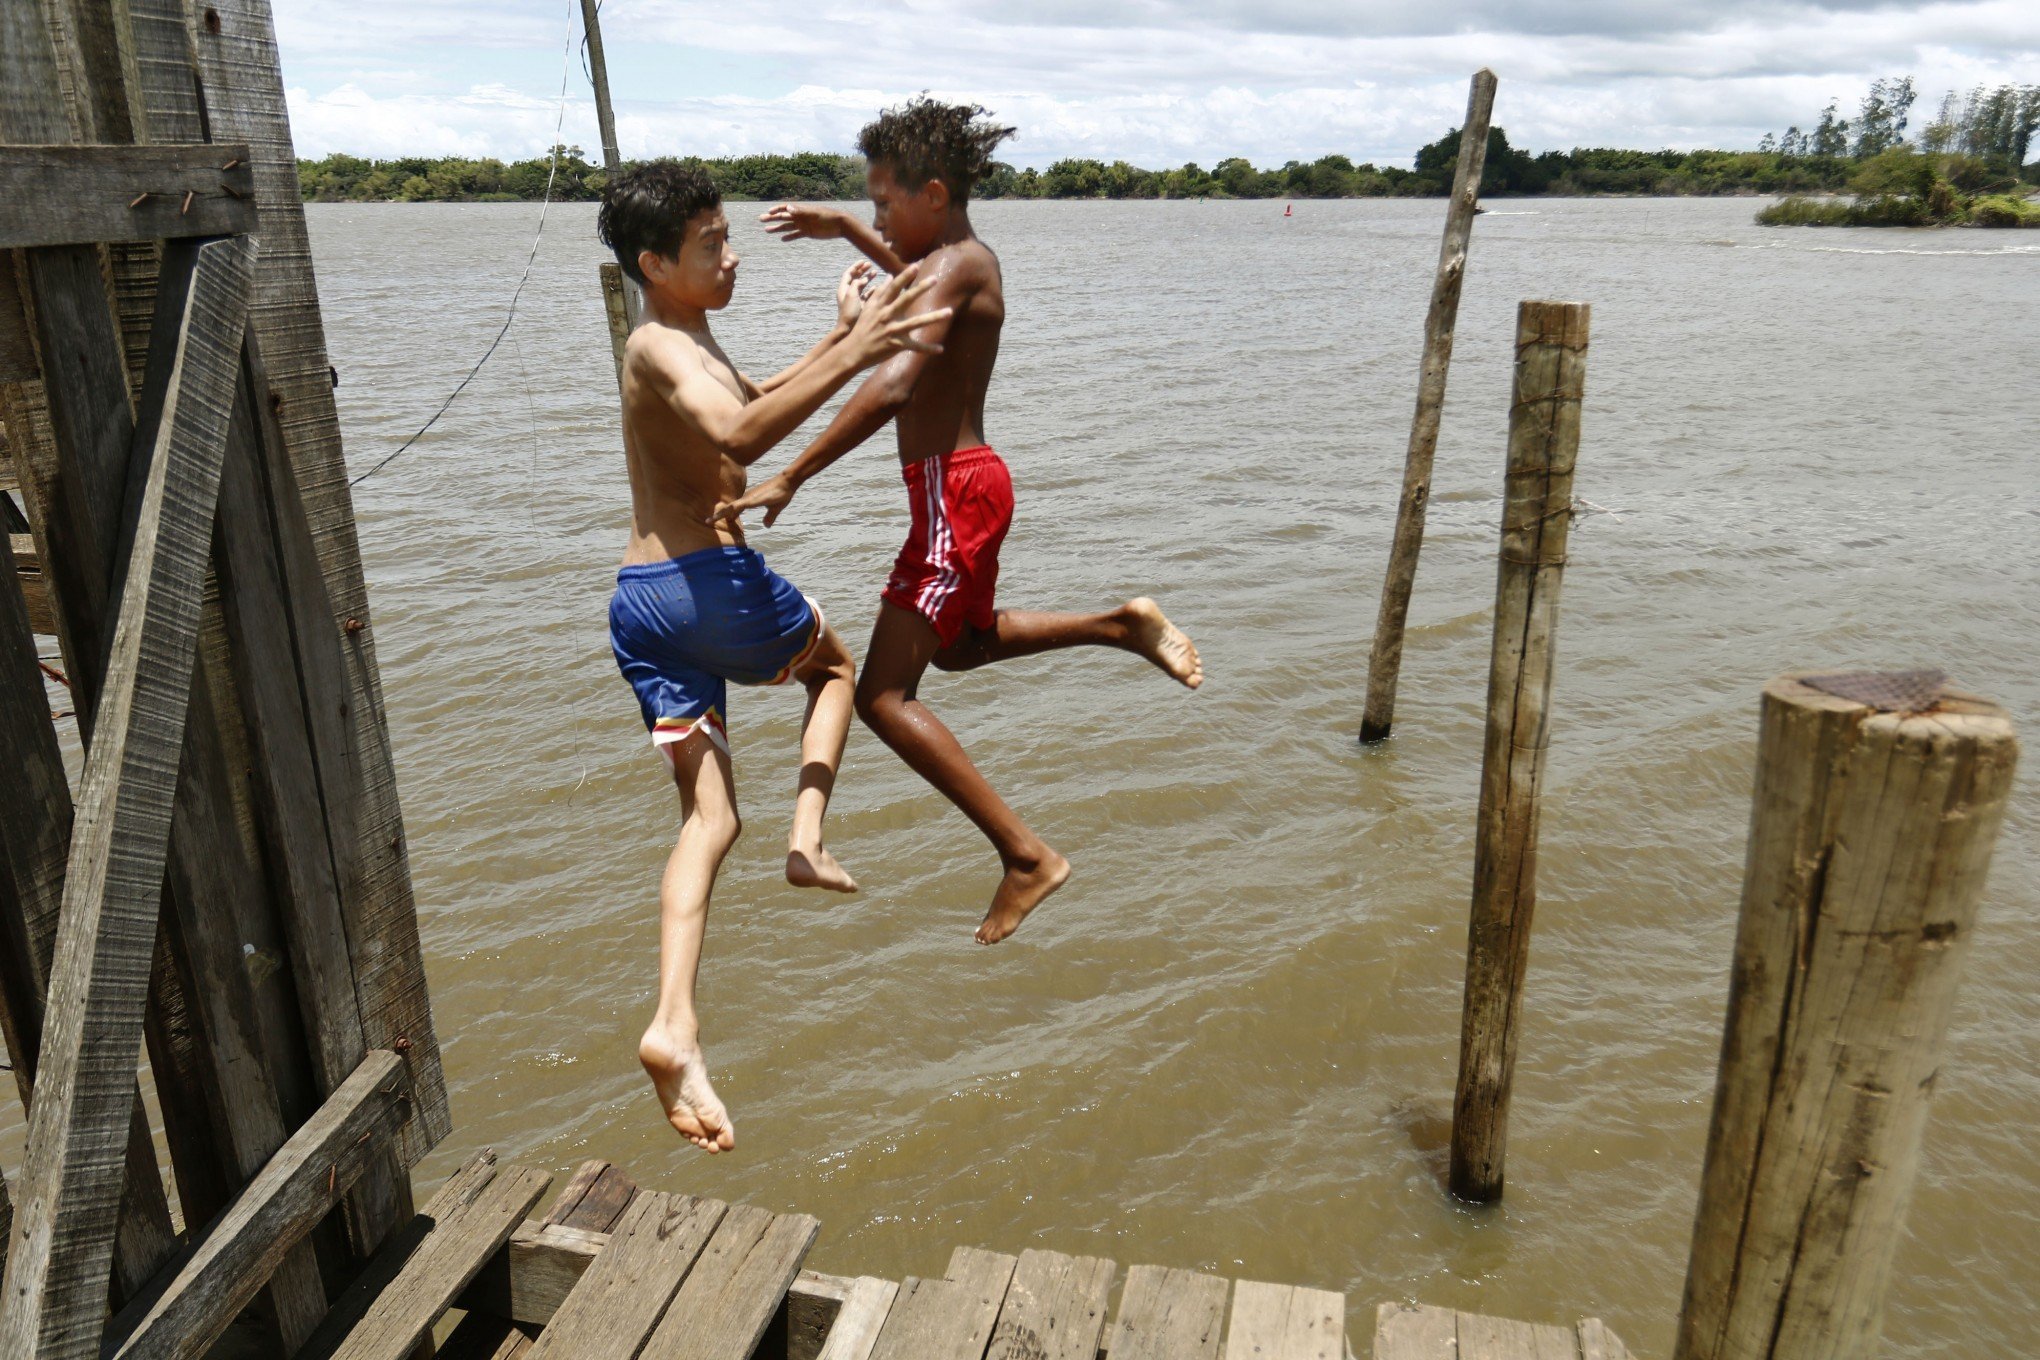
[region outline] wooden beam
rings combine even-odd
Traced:
[[[348,728],[346,761],[334,777],[347,780],[345,797],[327,802],[337,844],[353,845],[359,858],[341,876],[365,1042],[406,1051],[414,1079],[416,1118],[399,1139],[403,1165],[411,1166],[451,1128],[439,1051],[429,1003],[370,617],[309,247],[268,0],[214,0],[190,34],[209,135],[248,145],[254,171],[262,247],[252,321],[268,377],[268,392],[256,394],[273,411],[303,500],[308,530],[327,588],[333,627],[341,632],[347,691],[341,714]]]
[[[33,1111],[34,1085],[72,826],[72,800],[30,634],[33,612],[8,582],[10,541],[0,545],[0,767],[13,773],[0,787],[0,1037],[5,1037],[23,1110]],[[176,1242],[146,1116],[138,1101],[130,1120],[121,1213],[115,1243],[113,1275],[117,1296],[132,1297],[175,1251]]]
[[[409,1079],[401,1057],[384,1049],[370,1053],[313,1118],[300,1128],[222,1215],[206,1227],[153,1298],[139,1300],[115,1321],[101,1350],[106,1360],[187,1360],[202,1355],[263,1286],[293,1244],[298,1243],[379,1158],[408,1113]]]
[[[176,375],[150,457],[94,741],[88,752],[69,863],[39,1069],[41,1090],[31,1115],[20,1211],[11,1235],[0,1353],[46,1360],[93,1356],[105,1309],[120,1183],[104,1173],[123,1156],[133,1102],[151,960],[195,656],[204,569],[252,284],[254,248],[244,237],[205,247],[180,341]]]
[[[0,254],[0,385],[33,379],[39,376],[12,254]],[[0,491],[15,490],[13,477],[4,457],[0,457]]]
[[[515,1229],[501,1251],[481,1270],[456,1303],[464,1309],[491,1313],[519,1323],[540,1326],[548,1324],[582,1275],[609,1241],[609,1234],[561,1225],[525,1223]],[[856,1280],[803,1269],[788,1291],[789,1306],[812,1319],[821,1332],[852,1292]]]
[[[1590,317],[1588,304],[1525,300],[1519,305],[1483,757],[1448,1184],[1453,1196],[1486,1203],[1503,1195],[1508,1114],[1535,904],[1541,784],[1548,747],[1556,626],[1571,520]]]
[[[403,1360],[430,1334],[430,1329],[541,1196],[552,1178],[546,1172],[516,1167],[497,1168],[493,1152],[485,1151],[455,1174],[413,1222],[397,1233],[358,1281],[335,1303],[325,1322],[299,1355],[299,1360]]]
[[[1942,690],[1939,674],[1796,674],[1777,678],[1764,688],[1753,810],[1722,1049],[1674,1360],[1841,1360],[1878,1353],[1885,1289],[1904,1224],[1963,965],[1973,945],[1985,883],[2014,779],[2019,744],[2006,711],[1987,700]]]
[[[60,145],[0,146],[0,199],[11,207],[0,219],[0,249],[98,242],[131,242],[252,232],[256,224],[252,174],[245,146],[199,144],[195,146]]]
[[[1427,315],[1419,387],[1408,445],[1398,513],[1371,652],[1360,741],[1377,742],[1390,736],[1408,611],[1421,547],[1471,230],[1477,211],[1497,79],[1484,67],[1472,77],[1448,214]]]

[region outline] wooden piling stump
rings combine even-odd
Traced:
[[[1370,659],[1367,696],[1359,740],[1371,743],[1390,736],[1406,621],[1422,539],[1460,295],[1484,164],[1497,80],[1485,67],[1472,77],[1450,205],[1426,324],[1424,353],[1396,525]]]
[[[1558,603],[1567,546],[1590,310],[1585,303],[1526,301],[1520,305],[1466,978],[1450,1169],[1450,1191],[1461,1199],[1490,1202],[1502,1193],[1508,1106],[1535,894],[1539,802],[1545,752]]]
[[[1753,816],[1716,1096],[1675,1357],[1679,1360],[1814,1360],[1872,1356],[1878,1343],[1886,1278],[1899,1240],[1954,998],[2014,772],[2018,743],[2004,710],[1980,698],[1891,685],[1889,677],[1801,675],[1775,679],[1764,691]]]

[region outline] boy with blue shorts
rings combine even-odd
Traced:
[[[738,265],[717,190],[703,172],[665,159],[624,171],[606,189],[597,232],[643,291],[643,319],[626,343],[621,375],[623,437],[632,493],[632,531],[610,610],[613,651],[679,791],[684,821],[661,884],[660,1000],[638,1052],[673,1128],[712,1154],[734,1146],[734,1127],[705,1072],[694,995],[710,890],[739,827],[728,748],[728,686],[800,682],[808,695],[797,803],[785,874],[793,884],[851,892],[856,885],[822,845],[821,827],[852,714],[855,664],[813,601],[767,567],[736,526],[713,528],[706,523],[719,500],[743,494],[748,466],[792,431],[857,373],[904,349],[935,350],[909,336],[916,327],[948,319],[947,310],[911,314],[924,289],[909,270],[874,290],[867,266],[852,266],[839,283],[837,325],[786,372],[756,384],[734,367],[710,333],[707,314],[729,304]]]

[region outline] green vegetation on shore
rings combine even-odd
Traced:
[[[1813,131],[1767,136],[1756,151],[1583,148],[1534,154],[1511,145],[1503,128],[1491,129],[1483,195],[1802,195],[1853,191],[1868,166],[1884,153],[1902,148],[1913,91],[1908,79],[1876,82],[1855,120],[1840,119],[1832,102]],[[974,193],[981,198],[1126,199],[1189,198],[1324,198],[1440,196],[1448,192],[1461,138],[1457,128],[1418,151],[1410,168],[1359,163],[1339,154],[1264,169],[1235,156],[1208,170],[1196,164],[1158,170],[1092,159],[1064,159],[1039,170],[999,164]],[[299,162],[301,188],[307,201],[521,201],[544,197],[549,173],[556,200],[598,199],[607,174],[578,147],[561,146],[550,156],[508,163],[494,159],[404,157],[380,162],[343,154]],[[1938,118],[1920,135],[1920,152],[1943,158],[1967,214],[1979,198],[2018,197],[2021,177],[2040,183],[2040,164],[2021,167],[2040,116],[2040,87],[2004,87],[1945,98]],[[698,159],[732,201],[854,200],[863,198],[863,162],[855,156],[807,153]],[[1799,200],[1795,214],[1848,206]]]
[[[1790,196],[1759,211],[1755,220],[1762,225],[1845,226],[1967,226],[2040,228],[2040,205],[2028,200],[2029,183],[2040,181],[2040,165],[2025,165],[2025,156],[2040,125],[2040,87],[1977,88],[1962,97],[1949,93],[1915,143],[1904,137],[1914,99],[1913,81],[1909,78],[1875,82],[1853,121],[1837,117],[1837,104],[1831,101],[1811,134],[1792,127],[1782,137],[1765,139],[1778,153],[1799,157],[1854,152],[1845,188],[1850,200]]]

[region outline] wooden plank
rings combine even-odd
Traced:
[[[7,1256],[6,1239],[11,1231],[13,1216],[12,1204],[7,1191],[4,1172],[0,1172],[0,1272],[4,1272]]]
[[[429,1334],[436,1321],[534,1205],[551,1181],[548,1172],[516,1167],[497,1169],[494,1153],[485,1151],[456,1173],[413,1222],[398,1231],[355,1284],[334,1304],[324,1323],[299,1354],[301,1360],[404,1360]]]
[[[818,1230],[818,1220],[806,1215],[777,1215],[750,1205],[729,1208],[641,1354],[648,1360],[748,1360],[778,1310]]]
[[[23,1110],[33,1110],[33,1089],[72,826],[72,801],[56,735],[49,719],[42,676],[35,663],[32,612],[9,582],[11,540],[0,544],[0,768],[12,772],[0,786],[0,1038],[5,1040]],[[120,1216],[115,1239],[113,1274],[117,1297],[133,1297],[177,1249],[146,1115],[137,1097],[130,1121]]]
[[[534,1360],[633,1360],[654,1330],[729,1207],[720,1201],[648,1192],[637,1197],[616,1226],[608,1244],[545,1329],[532,1353]]]
[[[1623,1342],[1598,1318],[1585,1318],[1577,1324],[1577,1337],[1580,1360],[1631,1360],[1630,1353]]]
[[[860,1277],[850,1282],[850,1289],[841,1302],[819,1348],[812,1352],[815,1360],[869,1360],[900,1288],[896,1282],[872,1277]],[[791,1325],[787,1360],[803,1360],[807,1352],[803,1346],[798,1354]]]
[[[0,254],[0,385],[40,378],[12,254]],[[0,493],[16,490],[16,482],[6,458],[0,456]]]
[[[527,1326],[545,1326],[609,1240],[608,1234],[560,1225],[519,1224],[502,1251],[486,1265],[457,1302],[460,1308],[503,1317]],[[790,1348],[802,1334],[821,1338],[857,1281],[803,1269],[788,1291]],[[791,1360],[812,1360],[790,1350]]]
[[[1136,1265],[1129,1270],[1108,1347],[1112,1360],[1218,1360],[1228,1287],[1225,1279],[1191,1271]]]
[[[1576,1334],[1566,1328],[1460,1312],[1457,1319],[1460,1360],[1578,1360]]]
[[[959,1248],[952,1256],[947,1279],[935,1280],[910,1277],[902,1283],[872,1351],[873,1360],[977,1360],[986,1353],[1017,1264],[1016,1258],[971,1248]]]
[[[1235,1287],[1223,1360],[1345,1360],[1345,1299],[1343,1294],[1301,1287],[1242,1280]]]
[[[1457,1315],[1453,1310],[1423,1305],[1389,1302],[1378,1305],[1372,1360],[1458,1360]]]
[[[1108,1314],[1110,1288],[1116,1271],[1113,1262],[1102,1258],[1072,1256],[1032,1249],[1021,1253],[988,1347],[988,1360],[1095,1360]]]
[[[103,1170],[123,1158],[132,1113],[150,966],[195,658],[201,588],[253,269],[253,246],[243,237],[205,247],[182,335],[176,380],[150,457],[95,736],[87,756],[70,856],[23,1181],[23,1204],[12,1234],[0,1352],[49,1357],[92,1354],[108,1288],[120,1181]]]
[[[341,649],[278,431],[253,395],[267,388],[252,340],[243,358],[244,380],[222,479],[220,528],[215,545],[223,621],[235,684],[236,707],[246,720],[252,809],[270,867],[293,986],[319,1092],[334,1090],[367,1052],[340,879],[358,852],[337,835],[326,809],[346,795],[344,720],[346,681]],[[358,1252],[365,1258],[413,1211],[399,1166],[393,1158],[370,1171],[349,1201],[349,1218]]]
[[[204,1230],[154,1302],[139,1299],[109,1330],[111,1354],[119,1360],[181,1360],[202,1355],[260,1290],[292,1245],[303,1239],[372,1164],[408,1114],[409,1076],[400,1057],[382,1049],[370,1054],[320,1111],[295,1133],[227,1211]]]
[[[0,218],[0,249],[96,242],[134,242],[251,232],[256,228],[252,172],[244,146],[198,144],[194,146],[53,145],[0,147],[0,198],[13,208]]]
[[[408,1167],[445,1136],[450,1126],[419,941],[373,637],[326,353],[268,0],[215,0],[191,33],[208,130],[215,139],[247,144],[253,166],[263,249],[252,320],[268,375],[269,397],[299,486],[337,629],[343,627],[352,794],[329,814],[346,816],[361,857],[344,880],[365,1041],[376,1047],[398,1047],[404,1039],[416,1086],[417,1118],[401,1139],[403,1163]]]
[[[623,1169],[604,1159],[590,1159],[582,1164],[559,1193],[542,1221],[541,1226],[560,1225],[598,1233],[610,1232],[639,1191],[638,1185]]]

